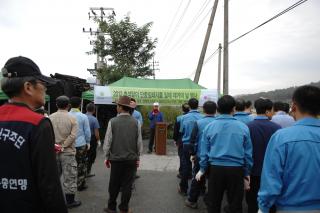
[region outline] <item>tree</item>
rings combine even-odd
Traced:
[[[93,52],[101,57],[106,59],[107,63],[102,65],[97,71],[97,76],[101,83],[102,84],[109,84],[120,79],[124,76],[137,78],[140,77],[145,77],[152,76],[153,72],[148,63],[153,57],[157,41],[157,39],[151,39],[148,35],[152,26],[152,22],[146,24],[140,27],[135,23],[130,21],[130,17],[128,16],[118,22],[117,21],[114,16],[110,16],[105,20],[101,21],[97,19],[101,32],[106,34],[106,36],[98,35],[94,45]]]

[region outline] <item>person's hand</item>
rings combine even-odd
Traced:
[[[137,160],[136,163],[136,167],[139,168],[140,164],[140,160]]]
[[[202,176],[205,174],[200,170],[199,171],[196,175],[195,179],[198,181],[200,181]]]
[[[63,147],[62,146],[58,144],[54,144],[54,149],[56,154],[57,154],[63,151]]]
[[[108,168],[112,167],[111,166],[110,160],[105,160],[104,162],[106,167]]]
[[[87,148],[87,150],[90,150],[90,144],[86,144]]]
[[[259,208],[258,213],[263,213]]]
[[[191,155],[190,157],[190,161],[194,163],[195,159],[195,155]]]
[[[98,147],[102,146],[101,145],[101,141],[99,139],[97,142]]]
[[[250,176],[246,176],[245,178],[244,176],[244,189],[245,191],[249,191],[250,189]]]

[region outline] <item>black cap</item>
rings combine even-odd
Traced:
[[[55,84],[56,82],[53,78],[42,75],[40,70],[36,63],[34,62],[30,59],[22,56],[17,56],[19,57],[14,57],[9,59],[5,64],[5,66],[1,69],[3,77],[13,78],[14,77],[33,77],[42,81],[49,85]]]

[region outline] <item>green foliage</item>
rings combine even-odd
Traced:
[[[181,107],[166,106],[162,106],[160,110],[163,114],[165,122],[168,124],[168,134],[167,138],[170,139],[172,139],[173,135],[173,129],[176,117],[181,114]],[[148,113],[152,110],[152,106],[139,106],[137,110],[140,111],[143,117],[143,121],[144,123],[142,129],[144,139],[149,137],[149,130],[150,122],[148,118]]]
[[[120,79],[125,76],[130,77],[145,77],[153,75],[152,70],[149,66],[148,63],[154,55],[154,50],[158,39],[153,39],[148,36],[153,23],[148,23],[140,27],[135,23],[131,21],[129,16],[126,17],[118,22],[113,16],[109,16],[106,21],[95,20],[97,21],[102,32],[107,34],[107,36],[98,36],[94,46],[93,52],[104,58],[107,58],[108,64],[98,69],[97,76],[102,84],[109,84]]]

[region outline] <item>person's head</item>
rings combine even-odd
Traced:
[[[81,98],[79,97],[71,97],[70,102],[71,107],[74,108],[80,108],[81,102]]]
[[[131,107],[135,109],[137,105],[136,100],[133,98],[132,97],[130,103]]]
[[[245,112],[252,113],[252,103],[249,99],[248,101],[245,101]]]
[[[320,113],[320,88],[313,86],[301,86],[296,89],[293,95],[292,100],[292,105],[291,110],[292,108],[292,113],[296,120],[298,120],[305,117],[317,117]]]
[[[242,99],[236,99],[236,105],[235,109],[236,111],[241,112],[245,111],[246,105],[245,101]]]
[[[262,115],[266,116],[270,119],[272,118],[273,114],[273,102],[271,100],[262,98],[258,98],[254,103],[254,106],[256,110],[257,115]]]
[[[134,109],[130,106],[131,98],[127,96],[121,96],[117,102],[116,101],[117,107],[117,112],[120,113],[127,113],[131,114],[133,110]]]
[[[153,103],[153,110],[154,110],[158,111],[159,109],[159,104],[160,103],[157,102]]]
[[[9,98],[11,102],[21,102],[27,104],[31,108],[35,110],[39,108],[45,104],[45,98],[46,86],[54,84],[55,80],[51,78],[42,75],[40,70],[38,66],[30,59],[25,57],[20,56],[11,58],[7,61],[1,71],[4,78],[1,81],[1,88],[3,91]]]
[[[285,113],[286,112],[288,115],[290,110],[290,105],[287,103],[283,103],[284,107],[283,109]]]
[[[190,111],[190,107],[189,107],[188,103],[184,103],[183,105],[182,103],[182,110],[184,113],[188,113]]]
[[[96,113],[95,112],[95,107],[94,103],[90,103],[86,105],[86,111],[92,114]]]
[[[218,112],[221,114],[233,114],[235,109],[236,102],[234,98],[232,96],[228,95],[223,95],[225,96],[220,97],[218,101]]]
[[[191,110],[195,110],[198,109],[199,102],[198,101],[196,98],[191,98],[190,100],[189,98],[188,104]]]
[[[209,115],[213,115],[216,114],[217,106],[215,102],[211,101],[206,101],[203,106],[203,110],[205,114]]]
[[[275,102],[274,101],[273,108],[274,112],[283,111],[284,111],[284,103],[279,101]]]
[[[66,96],[60,96],[56,98],[56,105],[58,109],[64,110],[68,110],[70,105],[70,99]]]

